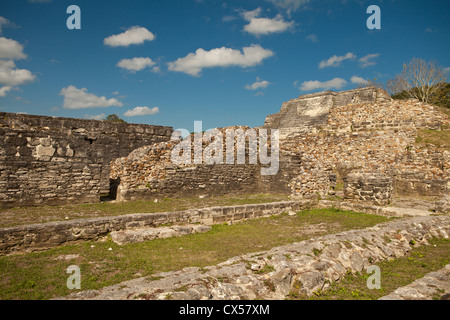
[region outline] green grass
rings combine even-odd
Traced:
[[[429,245],[418,247],[410,251],[406,256],[392,260],[379,262],[376,265],[380,267],[381,275],[381,289],[369,289],[367,286],[367,279],[372,275],[365,272],[354,274],[350,273],[337,282],[332,283],[327,290],[316,292],[312,297],[307,297],[303,295],[298,295],[294,290],[289,296],[290,299],[329,300],[374,300],[391,293],[400,287],[405,286],[433,271],[441,269],[450,262],[450,239],[432,239]],[[439,291],[437,290],[434,298],[440,299]]]
[[[152,198],[150,201],[108,202],[104,202],[89,204],[75,204],[55,206],[25,207],[20,207],[9,209],[0,209],[0,227],[12,227],[10,226],[66,220],[66,218],[71,219],[87,218],[122,215],[137,213],[148,213],[178,211],[195,208],[200,208],[212,206],[222,206],[276,202],[289,200],[288,195],[247,194],[249,195],[230,195],[224,196],[208,197],[201,199],[197,197],[185,198],[161,198],[155,203]]]
[[[431,144],[439,148],[445,149],[446,150],[450,150],[450,130],[440,130],[442,131],[434,130],[427,130],[421,129],[423,130],[419,130],[416,140],[416,144]]]
[[[69,290],[66,286],[68,275],[65,270],[71,265],[78,265],[81,270],[81,290],[96,289],[141,276],[151,276],[159,272],[177,270],[187,267],[203,267],[217,264],[234,256],[267,250],[274,247],[300,241],[325,234],[372,226],[393,219],[384,217],[334,209],[314,209],[300,212],[292,217],[287,214],[251,220],[231,225],[215,225],[210,232],[185,236],[177,238],[159,239],[142,243],[119,246],[109,240],[102,242],[91,242],[54,248],[48,251],[0,257],[0,299],[47,299],[68,294],[77,290]],[[78,256],[70,260],[61,260],[61,256],[70,254]]]

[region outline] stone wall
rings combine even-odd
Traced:
[[[261,164],[230,165],[224,164],[206,165],[202,164],[178,165],[171,163],[170,153],[178,142],[167,142],[138,149],[126,157],[116,160],[112,165],[112,178],[119,180],[118,200],[147,199],[160,195],[165,196],[219,195],[229,193],[251,193],[258,192],[291,194],[299,198],[326,197],[347,174],[385,176],[379,180],[389,179],[389,186],[380,187],[377,183],[371,182],[347,185],[346,199],[362,201],[369,199],[376,203],[387,203],[393,195],[421,195],[441,197],[449,193],[450,152],[431,145],[419,145],[415,143],[419,129],[441,130],[450,125],[449,119],[434,107],[414,100],[401,101],[388,99],[383,91],[367,88],[338,93],[328,92],[303,96],[296,100],[283,105],[279,125],[288,125],[284,121],[297,121],[312,130],[294,133],[280,140],[279,157],[279,169],[276,175],[264,176],[260,174]],[[295,111],[291,116],[286,115],[294,109],[303,111],[300,115]],[[358,193],[355,188],[364,184],[364,190]],[[203,151],[208,147],[208,142],[202,141]],[[320,127],[314,125],[320,122]],[[251,128],[241,127],[246,130]]]
[[[373,174],[349,173],[344,179],[344,199],[350,199],[378,205],[387,205],[391,203],[393,195],[393,181],[392,176],[380,174]]]
[[[450,126],[449,119],[433,106],[413,100],[390,100],[385,91],[374,88],[364,88],[337,93],[331,91],[303,96],[285,103],[278,114],[268,116],[264,128],[277,128],[290,131],[280,140],[279,155],[279,169],[275,175],[262,175],[261,170],[265,165],[248,161],[248,144],[246,160],[244,164],[186,164],[176,164],[171,162],[171,152],[181,141],[169,141],[173,128],[87,120],[56,118],[0,113],[0,205],[4,206],[67,202],[73,200],[90,202],[98,200],[100,195],[110,193],[119,200],[150,199],[161,196],[194,196],[260,192],[291,194],[299,198],[326,197],[348,173],[380,174],[392,177],[394,195],[410,195],[443,196],[449,193],[450,151],[430,145],[419,145],[415,143],[419,129],[444,130]],[[202,140],[202,153],[209,147],[212,141]],[[249,127],[230,127],[248,132]],[[192,155],[196,153],[192,144]]]
[[[293,195],[302,198],[317,194],[325,196],[336,187],[336,176],[341,179],[350,173],[391,176],[394,195],[414,195],[442,197],[450,192],[450,151],[431,145],[422,145],[414,143],[419,129],[440,130],[447,130],[450,123],[448,117],[440,113],[435,107],[413,100],[401,101],[393,100],[384,102],[351,104],[335,107],[330,110],[327,124],[318,132],[306,132],[283,139],[281,147],[285,150],[300,155],[302,166],[300,174],[290,182]],[[364,200],[355,192],[347,192],[347,199]],[[368,192],[369,185],[376,186],[370,183],[364,186]]]
[[[209,225],[255,218],[291,211],[309,208],[313,202],[284,201],[283,202],[216,207],[193,209],[183,211],[140,214],[133,214],[111,217],[81,219],[4,228],[0,228],[0,255],[22,252],[45,250],[54,247],[62,245],[100,239],[111,232],[116,231],[148,227],[156,227],[169,224],[179,224],[200,223]]]
[[[83,202],[94,202],[100,200],[100,195],[109,193],[109,179],[110,161],[128,154],[133,150],[141,146],[169,140],[173,130],[169,127],[90,120],[63,118],[7,113],[0,113],[0,207],[67,203],[72,201]]]
[[[296,154],[282,153],[279,159],[279,167],[277,173],[273,175],[261,175],[261,169],[265,166],[258,161],[253,165],[249,160],[249,146],[248,142],[245,149],[246,155],[244,164],[226,164],[225,160],[223,164],[205,164],[203,156],[202,163],[195,164],[194,157],[195,147],[193,142],[191,146],[191,164],[176,164],[172,162],[172,152],[181,141],[169,141],[150,146],[146,146],[135,150],[126,157],[116,159],[111,165],[111,178],[120,181],[117,191],[117,201],[151,199],[168,196],[175,197],[234,194],[265,193],[290,194],[289,181],[297,174],[300,167],[300,159]],[[201,150],[203,155],[210,144],[204,137]],[[223,160],[226,159],[226,143],[224,134],[223,147]],[[219,128],[223,132],[230,128]],[[235,160],[237,149],[234,145]],[[269,139],[268,149],[272,148]],[[245,131],[251,128],[241,127]]]

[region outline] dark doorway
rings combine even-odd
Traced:
[[[101,196],[100,199],[102,201],[111,201],[116,200],[117,196],[117,191],[118,187],[120,184],[120,178],[116,178],[118,179],[110,179],[109,182],[109,194],[104,196]]]

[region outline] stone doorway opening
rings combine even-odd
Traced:
[[[106,195],[100,197],[100,200],[104,202],[112,201],[116,200],[118,187],[120,184],[120,178],[114,179],[109,178],[109,193]]]

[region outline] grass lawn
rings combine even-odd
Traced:
[[[203,267],[217,264],[237,255],[260,251],[326,234],[340,232],[346,230],[364,228],[393,219],[384,217],[334,209],[313,209],[299,212],[291,217],[287,214],[245,221],[231,225],[215,225],[211,231],[203,234],[194,234],[177,238],[159,239],[142,243],[119,246],[109,240],[102,242],[90,242],[56,248],[47,251],[0,257],[0,299],[46,299],[66,295],[73,292],[66,287],[66,282],[69,275],[65,272],[70,265],[78,265],[81,270],[81,290],[96,289],[141,276],[150,276],[155,273],[180,269],[186,267]]]
[[[214,206],[224,206],[246,204],[266,203],[290,200],[287,195],[248,194],[250,195],[230,195],[224,196],[208,197],[201,199],[197,197],[185,198],[166,198],[158,199],[158,202],[150,201],[108,202],[104,202],[89,204],[77,204],[54,206],[24,207],[20,207],[9,209],[0,209],[0,227],[10,227],[10,226],[58,221],[69,219],[90,218],[97,217],[114,216],[137,213],[148,213],[178,211],[194,208],[200,208]]]

